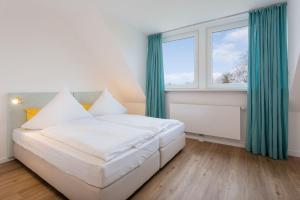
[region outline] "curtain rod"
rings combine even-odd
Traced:
[[[161,33],[165,33],[178,30],[180,29],[187,28],[189,27],[198,25],[207,23],[215,21],[224,19],[240,15],[248,13],[250,11],[246,11],[238,13],[235,14],[222,17],[212,19],[196,23],[180,27],[169,30],[163,32]]]
[[[246,11],[245,11],[238,13],[222,17],[212,19],[196,23],[180,27],[169,30],[162,32],[160,33],[164,34],[162,33],[167,33],[169,32],[178,30],[186,28],[193,26],[194,26],[206,23],[213,22],[215,21],[224,19],[237,16],[240,15],[248,13],[252,11],[254,11],[258,9],[267,8],[273,6],[284,4],[288,3],[285,0],[284,2],[273,4],[266,6],[253,9]]]

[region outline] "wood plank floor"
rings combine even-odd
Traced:
[[[226,199],[230,200],[235,199],[239,200],[282,199],[300,200],[300,159],[291,157],[286,161],[278,161],[259,156],[255,156],[248,153],[243,149],[229,146],[209,143],[204,143],[193,140],[187,140],[186,148],[181,152],[167,165],[134,194],[130,199],[134,200],[179,199],[185,199],[190,200],[198,199],[211,200]],[[66,198],[54,189],[32,172],[17,161],[13,161],[0,165],[0,200],[39,199],[64,199]]]

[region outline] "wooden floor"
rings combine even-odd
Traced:
[[[277,161],[267,158],[249,154],[244,149],[222,145],[207,143],[203,143],[193,140],[187,140],[187,147],[180,153],[166,166],[151,179],[130,198],[136,200],[176,199],[180,200],[184,199],[191,200],[198,199],[211,200],[225,199],[236,200],[285,199],[295,200],[300,199],[300,159],[296,158],[290,157],[288,161]],[[64,199],[66,198],[17,161],[13,161],[0,165],[0,200],[39,199]]]

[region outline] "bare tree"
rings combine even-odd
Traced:
[[[248,55],[246,54],[241,56],[240,55],[239,61],[231,72],[226,72],[224,73],[214,81],[217,83],[247,83],[248,75]]]
[[[240,58],[239,63],[234,69],[232,73],[233,78],[234,82],[243,83],[247,83],[248,75],[248,56],[246,55],[242,55]]]

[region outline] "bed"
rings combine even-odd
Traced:
[[[9,135],[12,133],[11,154],[13,156],[70,199],[87,199],[120,200],[128,198],[184,147],[185,143],[184,127],[181,123],[158,132],[152,131],[155,134],[139,143],[135,148],[128,149],[109,160],[101,159],[99,157],[77,149],[56,139],[50,138],[41,130],[26,130],[18,128],[25,120],[24,109],[28,107],[41,107],[51,99],[54,94],[42,93],[27,93],[23,94],[10,94],[9,98],[17,96],[22,96],[24,103],[18,106],[10,106],[8,112],[10,118],[8,126]],[[119,129],[131,129],[138,133],[143,132],[152,132],[144,128],[109,121],[99,122],[100,123],[106,123],[113,127],[119,126]],[[90,92],[88,93],[74,93],[74,97],[81,102],[92,103],[98,95]]]

